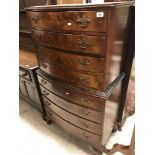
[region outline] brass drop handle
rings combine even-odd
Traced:
[[[88,139],[89,139],[89,135],[88,135],[85,133],[83,133],[83,136]]]
[[[47,82],[43,79],[41,79],[41,84],[45,85]]]
[[[80,79],[80,83],[85,84],[87,84],[89,82],[89,78],[85,79],[87,78],[81,77],[80,77],[79,81]]]
[[[46,96],[50,94],[45,90],[43,90],[43,94]]]
[[[89,111],[87,112],[84,110],[82,110],[82,114],[86,115],[87,116],[91,113]]]
[[[91,102],[87,100],[82,98],[82,99],[79,100],[82,102],[83,105],[89,104],[87,103]]]
[[[46,100],[45,99],[45,103],[48,107],[49,106],[52,104]]]
[[[80,58],[79,62],[80,60],[80,65],[83,67],[88,67],[86,66],[90,65],[90,61],[88,60],[83,59],[81,60]]]
[[[78,41],[78,46],[79,44],[80,48],[85,49],[89,47],[90,43],[90,41],[83,39],[81,40],[80,38]]]
[[[87,128],[89,128],[90,125],[85,122],[81,123]]]
[[[80,26],[80,27],[85,28],[87,27],[90,22],[91,21],[89,17],[86,17],[84,14],[82,17],[78,17],[77,22]]]
[[[44,63],[42,63],[42,68],[46,69],[47,67],[48,66]]]
[[[35,16],[33,16],[32,19],[34,21],[38,21],[39,19],[39,17]]]

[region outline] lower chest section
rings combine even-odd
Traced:
[[[96,97],[93,97],[71,89],[68,89],[59,85],[56,83],[51,82],[51,80],[46,79],[42,76],[38,75],[39,84],[41,92],[43,104],[44,104],[45,109],[47,117],[51,119],[59,125],[70,133],[77,137],[94,145],[98,144],[99,145],[101,143],[103,126],[103,114],[104,104],[103,100]]]

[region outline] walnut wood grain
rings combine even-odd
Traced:
[[[103,100],[89,95],[83,94],[81,93],[83,92],[78,92],[73,89],[69,89],[62,87],[62,85],[59,86],[54,84],[55,83],[50,82],[47,80],[38,75],[38,80],[40,84],[58,96],[67,100],[83,107],[86,107],[94,110],[101,111],[102,111],[102,106]]]
[[[57,50],[47,48],[42,46],[38,46],[37,51],[37,57],[39,65],[42,68],[41,64],[45,63],[48,65],[46,66],[55,65],[62,66],[68,69],[76,69],[80,71],[80,70],[85,71],[87,71],[94,74],[99,75],[104,74],[104,58],[99,58],[87,56],[80,55],[69,53],[64,52]]]
[[[73,134],[73,135],[82,139],[87,142],[91,143],[95,145],[100,144],[101,136],[97,135],[94,134],[87,131],[81,129],[66,121],[62,118],[57,115],[49,109],[46,108],[46,109],[51,117],[51,118],[54,122],[60,126],[65,130],[71,134]]]
[[[64,67],[53,64],[49,64],[44,62],[40,64],[39,63],[40,69],[41,69],[48,74],[49,74],[54,77],[58,79],[62,80],[68,83],[72,83],[76,85],[78,87],[90,87],[94,89],[101,90],[103,89],[102,83],[103,81],[103,76],[99,75],[94,75],[87,72],[81,71],[72,70]],[[63,72],[61,71],[64,70]]]
[[[47,97],[50,101],[54,102],[57,106],[61,107],[69,112],[71,112],[71,113],[86,119],[91,121],[96,122],[101,124],[102,122],[102,112],[98,112],[93,110],[82,107],[72,103],[73,102],[69,102],[55,95],[46,89],[44,87],[40,86],[42,94]],[[52,109],[52,106],[51,107]]]
[[[59,116],[63,118],[65,120],[76,126],[78,126],[80,128],[93,133],[98,134],[96,135],[101,135],[102,131],[102,125],[101,125],[97,123],[95,123],[86,119],[84,119],[75,115],[73,112],[75,111],[71,109],[69,104],[72,104],[70,103],[68,104],[68,108],[64,109],[63,110],[64,106],[61,104],[59,103],[63,103],[66,101],[62,102],[62,100],[63,99],[57,99],[56,101],[56,95],[55,98],[52,98],[52,102],[45,97],[43,97],[44,103],[49,108],[55,113]],[[89,112],[85,110],[86,115]],[[88,114],[91,115],[91,114],[92,113]],[[67,107],[66,104],[65,106]],[[59,102],[60,100],[61,102]]]
[[[96,12],[94,11],[73,11],[75,12],[70,11],[66,12],[62,12],[60,11],[59,13],[55,12],[26,12],[28,13],[28,17],[30,21],[32,28],[40,28],[54,30],[66,30],[91,31],[102,32],[106,32],[106,27],[107,11],[103,9],[102,11],[104,12],[104,16],[99,18],[96,18]]]
[[[48,50],[46,54],[49,58],[45,58],[44,54],[38,55],[41,52],[37,49],[40,69],[37,72],[40,85],[42,85],[44,90],[42,90],[42,96],[45,96],[57,106],[74,115],[81,117],[81,111],[76,111],[78,108],[90,110],[96,113],[102,112],[102,131],[99,133],[100,137],[93,137],[92,139],[87,135],[81,135],[78,129],[66,126],[66,122],[70,124],[71,122],[77,125],[78,121],[74,122],[71,118],[64,113],[56,115],[52,110],[59,112],[59,110],[54,107],[50,106],[50,109],[45,105],[47,113],[51,109],[49,118],[54,118],[53,120],[69,132],[84,140],[86,138],[89,143],[102,153],[104,150],[104,146],[108,139],[116,123],[120,98],[120,94],[122,86],[122,80],[125,76],[126,73],[122,70],[125,59],[124,60],[128,47],[128,39],[130,32],[131,18],[130,7],[134,3],[128,2],[120,3],[106,3],[99,5],[83,5],[49,6],[33,7],[27,8],[27,13],[32,30],[39,33],[33,35],[36,45],[46,46]],[[80,68],[75,57],[74,59],[75,54],[77,58],[88,57],[96,59],[96,61],[93,65],[92,68],[96,69],[94,73],[90,67],[88,70]],[[103,72],[101,72],[102,68],[99,64],[96,67],[100,66],[98,71],[95,67],[95,65],[99,63],[100,58],[104,58]],[[82,117],[92,122],[91,112],[84,115],[88,115],[88,118]],[[101,47],[100,37],[105,37],[103,44]],[[85,40],[79,40],[78,45],[73,42],[80,38]],[[83,65],[89,66],[88,60],[87,62],[82,62]],[[55,52],[61,52],[63,59]],[[91,42],[98,47],[91,46]],[[52,59],[56,63],[49,63]],[[102,47],[103,46],[106,48],[100,52]],[[66,121],[62,118],[66,115]],[[68,65],[73,65],[70,69]],[[58,115],[62,115],[60,120]],[[67,54],[70,55],[67,59]],[[92,99],[92,102],[87,102]],[[81,46],[83,49],[80,50]]]
[[[70,92],[75,91],[75,92],[88,96],[86,95],[93,97],[103,100],[104,99],[108,99],[109,97],[113,92],[116,86],[121,83],[124,77],[125,77],[125,73],[123,73],[123,72],[119,75],[110,83],[108,85],[103,91],[99,91],[95,89],[88,88],[86,89],[77,87],[72,85],[68,85],[67,83],[64,83],[64,81],[56,81],[58,80],[50,76],[41,70],[39,69],[36,71],[38,75],[46,80],[50,83],[55,85],[66,89],[67,90],[72,91]],[[47,84],[46,87],[48,86]],[[50,87],[49,89],[51,90]]]
[[[63,33],[49,32],[45,31],[33,30],[32,33],[34,39],[36,43],[50,46],[55,48],[67,50],[83,52],[87,53],[100,54],[104,55],[105,49],[106,36],[104,35],[85,35],[81,34],[77,35]]]

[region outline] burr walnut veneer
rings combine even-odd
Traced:
[[[108,3],[97,5],[69,5],[61,6],[57,5],[49,6],[31,7],[27,8],[28,19],[30,23],[32,31],[32,36],[35,43],[37,58],[39,66],[39,70],[37,72],[42,98],[43,106],[46,113],[45,118],[49,124],[51,120],[52,120],[62,127],[62,128],[78,138],[82,139],[92,145],[98,152],[103,152],[105,143],[106,143],[116,123],[118,111],[118,107],[120,100],[120,95],[122,82],[125,75],[123,71],[123,59],[126,52],[130,28],[131,17],[130,16],[130,8],[133,4],[130,2],[125,2],[123,3]]]

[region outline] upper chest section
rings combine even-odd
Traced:
[[[103,9],[98,9],[100,10],[84,11],[60,11],[62,10],[56,11],[40,11],[36,12],[32,11],[28,11],[28,15],[32,28],[38,28],[52,30],[59,30],[84,31],[102,32],[106,32],[107,13],[107,10]]]

